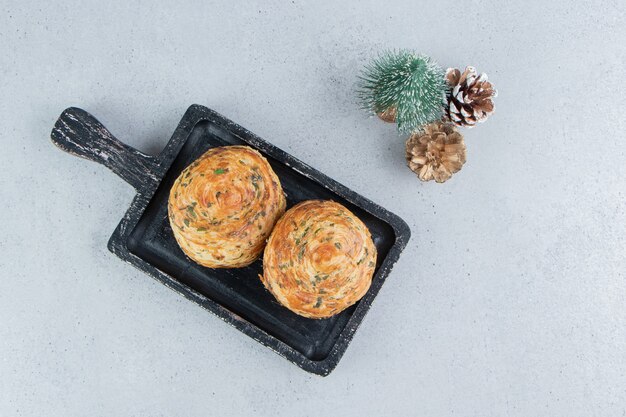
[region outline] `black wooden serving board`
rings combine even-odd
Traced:
[[[148,156],[120,142],[90,114],[78,108],[68,108],[60,116],[51,133],[52,141],[65,151],[104,164],[137,189],[137,195],[109,241],[108,247],[115,254],[211,312],[307,371],[325,376],[334,369],[410,236],[410,230],[402,219],[347,188],[208,108],[193,104],[186,112],[169,142],[159,156]],[[307,199],[330,199],[345,205],[368,226],[378,251],[377,267],[370,290],[356,305],[329,319],[317,320],[301,317],[281,306],[263,286],[258,277],[262,270],[262,261],[258,260],[248,267],[235,269],[213,269],[202,267],[186,257],[177,245],[167,219],[167,201],[170,187],[183,169],[211,147],[241,144],[258,149],[268,160],[280,180],[287,197],[287,208]]]

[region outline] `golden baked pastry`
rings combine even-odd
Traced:
[[[168,204],[169,218],[175,238],[183,252],[194,261],[204,266],[214,268],[231,268],[247,266],[258,258],[276,221],[285,211],[286,201],[279,180],[267,161],[258,151],[246,146],[225,146],[211,149],[182,171],[170,191]]]
[[[299,315],[311,318],[328,318],[342,311],[355,303],[364,296],[370,286],[376,263],[376,250],[369,231],[362,221],[341,204],[331,201],[311,200],[302,202],[287,211],[276,224],[264,250],[262,282],[281,304]]]

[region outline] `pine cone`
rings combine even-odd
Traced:
[[[436,122],[425,126],[423,132],[417,132],[411,135],[406,142],[406,158],[410,169],[415,172],[421,181],[427,181],[434,180],[439,183],[444,182],[450,178],[452,174],[459,171],[466,160],[466,149],[462,135],[450,124]]]
[[[487,81],[487,75],[483,73],[478,76],[474,67],[468,66],[462,74],[459,69],[449,68],[446,73],[446,80],[452,89],[448,97],[448,104],[446,110],[449,121],[459,126],[473,127],[478,122],[483,122],[494,110],[494,105],[492,100],[497,94],[491,83]]]
[[[393,106],[385,110],[385,111],[377,113],[377,116],[382,120],[389,123],[394,123],[396,122],[397,114],[397,107]]]

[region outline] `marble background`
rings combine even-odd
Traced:
[[[0,4],[0,141],[2,153],[0,187],[0,415],[5,416],[485,416],[624,416],[626,412],[626,120],[623,103],[626,31],[626,6],[623,1],[467,1],[351,1],[147,2],[109,1],[51,2],[3,0]],[[344,184],[405,218],[414,235],[336,370],[326,378],[309,375],[109,253],[105,244],[133,197],[133,189],[103,167],[58,151],[49,140],[50,130],[64,107],[79,106],[94,114],[120,139],[144,152],[157,153],[168,140],[184,111],[193,102],[211,107]],[[392,127],[362,113],[354,102],[354,83],[360,67],[384,48],[412,48],[432,56],[444,67],[470,64],[487,73],[499,91],[496,114],[485,124],[465,132],[469,162],[446,184],[420,183],[404,165],[404,143]]]

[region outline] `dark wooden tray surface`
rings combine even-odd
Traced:
[[[107,166],[136,188],[137,195],[109,241],[109,249],[117,255],[208,310],[306,370],[321,375],[327,375],[337,364],[380,288],[410,237],[410,229],[399,217],[350,190],[206,107],[194,105],[188,109],[164,150],[156,157],[146,155],[119,142],[93,116],[81,109],[69,108],[61,115],[51,134],[54,143],[68,152],[97,161]],[[270,293],[265,290],[258,277],[263,263],[259,260],[244,269],[211,269],[200,266],[185,256],[176,243],[167,219],[167,201],[169,190],[181,170],[211,147],[236,144],[249,145],[264,154],[277,174],[286,193],[288,208],[301,201],[311,199],[331,199],[345,205],[368,226],[378,251],[377,267],[371,288],[360,302],[336,316],[323,320],[312,320],[297,315],[278,304]]]

